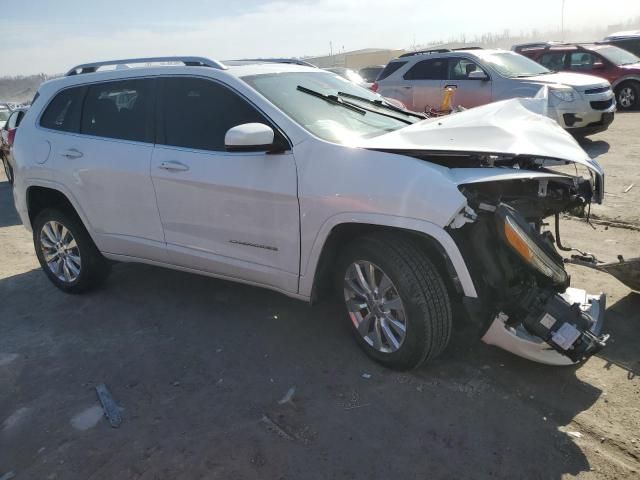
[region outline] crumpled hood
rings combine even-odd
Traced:
[[[519,98],[500,101],[442,117],[428,119],[386,134],[357,142],[357,147],[401,153],[404,151],[465,152],[532,156],[581,164],[598,174],[603,176],[603,171],[599,164],[584,151],[572,136],[563,129],[551,118],[544,116],[548,99],[544,98]]]

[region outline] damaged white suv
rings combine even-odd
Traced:
[[[532,112],[539,106],[533,99],[508,100],[433,120],[388,104],[379,96],[326,71],[303,66],[265,62],[219,62],[197,57],[124,60],[80,65],[63,78],[43,83],[15,139],[15,204],[25,226],[33,231],[35,251],[45,273],[56,286],[69,293],[83,292],[105,280],[112,261],[147,263],[266,287],[303,300],[314,300],[330,289],[338,290],[358,342],[371,357],[392,368],[412,368],[440,354],[448,344],[453,324],[452,303],[461,301],[470,309],[469,319],[485,332],[484,340],[531,359],[551,364],[570,364],[588,357],[602,347],[607,337],[600,334],[605,299],[572,288],[551,234],[542,232],[544,218],[584,207],[603,198],[603,171],[555,121]],[[550,168],[571,163],[585,168],[586,177],[563,174]]]

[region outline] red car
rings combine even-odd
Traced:
[[[612,45],[599,43],[587,44],[565,44],[549,42],[545,43],[517,45],[513,49],[517,52],[534,60],[553,71],[567,71],[588,74],[604,78],[610,82],[615,93],[619,110],[628,110],[637,109],[640,105],[640,58],[628,51]]]
[[[8,180],[11,185],[13,182],[13,167],[12,148],[15,137],[16,131],[27,109],[28,108],[19,108],[12,111],[5,123],[0,130],[0,157],[4,166],[5,173]]]

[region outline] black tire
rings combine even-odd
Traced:
[[[98,250],[83,224],[76,215],[54,209],[46,209],[39,213],[33,223],[33,241],[37,257],[43,270],[51,282],[64,292],[74,294],[86,292],[100,285],[107,278],[110,271],[110,264]],[[40,244],[44,225],[52,221],[57,222],[69,230],[76,242],[78,254],[81,260],[81,265],[77,277],[72,281],[65,281],[57,276],[45,260],[43,249]]]
[[[640,82],[632,81],[626,81],[618,85],[615,90],[617,106],[619,110],[627,111],[639,109],[640,101]]]
[[[7,180],[10,185],[13,185],[14,181],[13,170],[11,166],[8,162],[3,156],[2,160],[5,173]]]
[[[402,370],[415,368],[439,355],[449,343],[452,327],[452,316],[450,299],[442,276],[423,250],[410,238],[401,234],[382,232],[360,237],[347,246],[338,259],[335,278],[342,302],[346,304],[344,292],[345,276],[350,265],[359,261],[371,262],[377,266],[390,278],[402,301],[406,315],[406,330],[404,340],[396,351],[382,352],[371,346],[359,332],[349,316],[347,318],[358,343],[368,355],[386,367]]]

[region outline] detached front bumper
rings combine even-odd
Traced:
[[[533,327],[540,329],[540,335],[547,336],[546,340],[524,328],[524,319],[514,327],[510,326],[509,318],[503,314],[497,315],[482,339],[487,344],[497,346],[524,358],[544,364],[558,366],[575,364],[589,357],[604,347],[609,335],[601,335],[606,305],[606,294],[592,295],[581,289],[568,288],[565,293],[556,295],[555,301],[563,301],[572,306],[567,313],[576,308],[580,310],[582,319],[587,319],[587,328],[574,324],[567,318],[559,318],[557,311],[546,311],[535,321],[541,324]],[[542,333],[547,330],[547,334]]]

